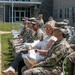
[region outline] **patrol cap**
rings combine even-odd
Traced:
[[[69,24],[69,20],[65,19],[62,21],[66,23]]]
[[[40,27],[41,27],[40,22],[38,20],[37,21],[35,17],[31,17],[33,18],[29,18],[28,21],[30,21],[34,26],[35,24],[38,25]]]
[[[65,34],[68,34],[68,32],[65,28],[65,26],[68,24],[64,22],[56,22],[55,26],[51,28],[56,29],[58,29]]]
[[[32,18],[28,18],[28,21],[32,21],[30,22],[35,21],[36,21],[36,18],[34,17],[30,17]]]
[[[22,17],[22,21],[28,20],[28,17],[24,17],[23,19]]]
[[[38,17],[43,17],[43,15],[41,14],[39,14]]]

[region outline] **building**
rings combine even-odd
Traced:
[[[72,24],[73,26],[74,21],[73,23],[73,16],[72,15],[75,11],[75,0],[0,0],[0,21],[5,22],[11,22],[12,21],[12,17],[13,17],[13,21],[16,22],[17,21],[21,21],[21,19],[25,16],[30,17],[35,16],[36,18],[38,14],[41,13],[44,15],[44,21],[46,22],[48,19],[48,17],[53,16],[53,18],[57,21],[62,21],[64,19],[68,19],[71,26]],[[13,9],[13,13],[12,14],[12,9]],[[12,7],[13,5],[13,8]]]
[[[41,5],[41,0],[0,0],[0,21],[11,22],[12,20],[12,13],[13,15],[13,20],[14,22],[18,21],[22,21],[21,20],[24,16],[29,17],[33,17],[31,16],[35,15],[35,10],[38,10],[38,6]],[[13,13],[12,10],[12,8],[13,9]],[[12,7],[13,5],[13,8]]]
[[[75,0],[54,0],[53,3],[53,16],[56,21],[62,21],[64,19],[68,19],[71,26],[72,25],[73,25],[72,13],[74,13],[75,11]]]
[[[41,8],[40,9],[44,17],[43,18],[45,22],[49,20],[47,19],[51,16],[53,16],[53,0],[43,0],[41,4]]]
[[[0,0],[0,23],[1,21],[4,22],[9,22],[14,21],[12,22],[20,21],[21,21],[21,20],[24,16],[29,17],[33,17],[33,16],[37,17],[38,14],[41,13],[45,16],[44,17],[45,23],[47,21],[48,17],[53,15],[53,0]]]

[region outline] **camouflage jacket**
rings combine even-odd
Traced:
[[[38,40],[38,38],[41,42],[43,40],[44,34],[42,30],[40,29],[38,29],[36,33],[35,31],[34,38],[34,40]]]
[[[23,42],[29,42],[30,43],[34,41],[34,39],[33,30],[28,28],[24,28],[24,31],[22,31],[21,36],[22,34]]]
[[[22,36],[23,36],[26,30],[26,27],[24,26],[20,34]]]
[[[48,65],[51,69],[51,67],[55,68],[53,67],[58,67],[59,68],[60,67],[61,68],[62,63],[62,59],[68,54],[69,50],[68,49],[70,48],[67,48],[70,47],[66,40],[64,38],[63,40],[55,42],[55,43],[52,47],[48,52],[44,60],[36,64],[35,67],[48,67]],[[66,46],[68,45],[68,47]]]

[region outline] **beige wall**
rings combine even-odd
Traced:
[[[66,14],[67,12],[67,7],[69,10],[69,18],[66,17],[66,19],[69,19],[70,23],[70,25],[73,25],[72,20],[72,8],[73,6],[75,12],[75,0],[54,0],[53,7],[53,13],[55,20],[60,21],[62,21],[65,17],[65,8],[66,10]],[[59,18],[60,14],[59,12],[61,8],[62,10],[62,18]]]

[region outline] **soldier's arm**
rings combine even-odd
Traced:
[[[40,62],[35,65],[35,67],[40,66],[54,66],[60,59],[61,61],[61,59],[65,54],[67,52],[63,52],[65,51],[63,47],[64,46],[59,46],[61,47],[57,47],[54,51],[51,56],[48,56],[45,60]]]

